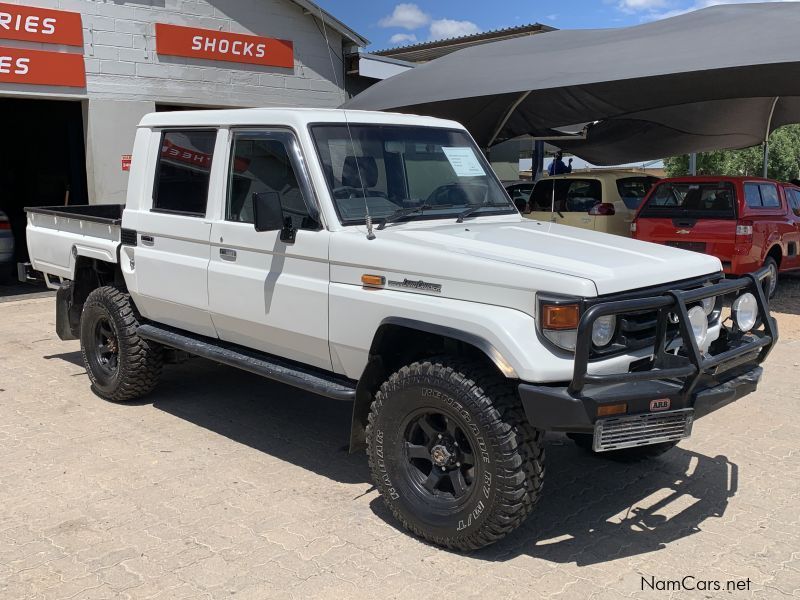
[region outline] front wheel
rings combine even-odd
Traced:
[[[519,526],[531,511],[540,494],[544,472],[543,432],[528,424],[517,399],[516,390],[501,377],[480,364],[445,357],[424,362],[416,362],[397,371],[381,387],[372,405],[367,428],[367,450],[372,477],[385,502],[396,518],[410,531],[436,544],[460,550],[473,550],[495,542]]]
[[[81,352],[93,391],[103,398],[117,402],[131,401],[147,394],[155,387],[161,372],[163,361],[163,352],[161,346],[137,336],[138,316],[129,295],[114,287],[104,286],[92,291],[86,299],[81,315],[80,326]]]

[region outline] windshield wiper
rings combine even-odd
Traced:
[[[460,213],[457,218],[456,223],[462,223],[464,219],[470,216],[479,210],[483,208],[490,207],[505,207],[510,208],[510,205],[507,203],[486,203],[488,204],[483,204],[472,206]]]
[[[417,206],[404,208],[400,209],[389,215],[381,219],[377,229],[379,230],[383,230],[387,224],[395,222],[408,216],[414,215],[416,213],[433,208],[433,206],[426,204],[422,204]]]

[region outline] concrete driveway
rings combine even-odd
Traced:
[[[236,370],[197,360],[168,368],[159,389],[144,403],[115,406],[91,393],[76,342],[60,342],[55,335],[53,298],[25,299],[0,305],[0,599],[44,598],[427,598],[779,598],[800,597],[800,341],[798,284],[776,301],[781,327],[789,332],[769,360],[760,391],[696,423],[693,437],[660,459],[629,466],[589,456],[561,435],[547,437],[548,468],[543,499],[526,525],[497,545],[468,556],[442,551],[400,531],[369,482],[365,456],[345,452],[350,406],[296,391]]]

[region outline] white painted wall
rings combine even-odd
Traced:
[[[86,122],[87,173],[90,201],[94,203],[124,203],[127,174],[121,170],[121,155],[131,153],[135,125],[143,115],[154,110],[156,103],[213,107],[296,106],[313,107],[335,107],[343,102],[342,36],[328,26],[327,33],[333,58],[329,53],[320,21],[289,0],[5,0],[6,3],[53,8],[82,13],[87,87],[85,91],[46,86],[0,85],[0,96],[34,95],[60,97],[88,98]],[[258,35],[294,41],[294,69],[163,56],[156,54],[155,22]],[[35,43],[0,40],[0,45],[77,52],[81,49]]]

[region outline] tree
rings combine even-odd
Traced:
[[[697,154],[697,175],[761,176],[763,171],[763,145],[739,150],[723,150]],[[800,125],[787,125],[776,130],[770,135],[769,145],[768,177],[780,180],[788,180],[800,177]],[[683,155],[665,159],[665,169],[669,177],[689,175],[689,155]]]

